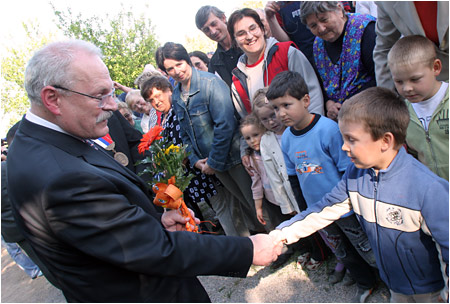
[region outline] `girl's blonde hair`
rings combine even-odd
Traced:
[[[253,112],[258,119],[258,110],[265,107],[272,109],[273,109],[273,107],[266,97],[266,94],[268,90],[268,87],[263,87],[265,88],[258,89],[255,93],[253,97],[252,108],[252,114]]]

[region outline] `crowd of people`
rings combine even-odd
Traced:
[[[26,269],[32,278],[42,275],[63,292],[68,302],[210,302],[208,295],[196,277],[200,275],[246,276],[251,264],[279,268],[295,254],[298,264],[309,271],[317,271],[331,254],[338,260],[328,279],[331,284],[357,285],[353,302],[365,302],[381,279],[391,292],[391,302],[448,302],[449,174],[448,75],[448,2],[425,2],[268,1],[263,9],[241,8],[228,17],[219,8],[208,5],[200,7],[192,23],[218,46],[214,53],[188,52],[182,44],[168,41],[153,54],[158,68],[147,65],[132,89],[112,80],[96,45],[78,39],[51,43],[36,52],[26,66],[25,85],[31,107],[8,135],[8,153],[2,154],[2,238],[11,250],[23,249],[30,258]],[[188,220],[175,210],[167,211],[153,204],[153,196],[146,182],[151,177],[146,163],[139,162],[151,152],[138,153],[141,137],[156,125],[163,126],[163,135],[171,144],[187,146],[186,169],[193,177],[182,195],[202,233],[185,232]],[[211,208],[217,218],[216,228],[206,225],[198,204],[203,201]]]

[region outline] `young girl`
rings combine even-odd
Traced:
[[[271,104],[266,98],[267,87],[262,89],[257,90],[253,98],[252,114],[256,116],[267,131],[260,138],[260,153],[264,168],[265,173],[269,181],[271,191],[276,199],[284,218],[289,218],[307,208],[304,198],[302,197],[300,188],[295,192],[292,189],[286,169],[283,155],[280,144],[282,135],[286,127],[276,116],[275,112]],[[298,258],[298,263],[310,270],[315,270],[321,266],[324,260],[328,257],[330,250],[324,243],[321,237],[316,233],[296,244],[301,253]],[[287,251],[293,253],[292,247]],[[283,258],[281,255],[276,262]],[[296,197],[294,193],[298,194]]]
[[[260,144],[261,138],[266,131],[259,121],[257,117],[252,114],[249,114],[241,120],[240,131],[248,146],[246,153],[249,157],[250,166],[254,169],[251,177],[252,181],[252,185],[251,187],[258,221],[270,231],[274,229],[281,219],[281,214],[279,210],[270,210],[275,208],[269,205],[273,205],[279,206],[278,202],[275,198],[265,171],[260,152]],[[263,197],[271,204],[267,204],[268,214],[271,219],[274,215],[280,217],[277,222],[270,221],[266,221],[263,215]],[[272,227],[267,227],[268,225]]]

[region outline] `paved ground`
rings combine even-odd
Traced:
[[[285,266],[275,271],[267,267],[251,267],[248,277],[244,279],[212,276],[200,278],[214,303],[239,303],[246,302],[259,303],[282,302],[292,303],[299,302],[313,303],[340,302],[350,302],[356,290],[355,285],[349,287],[343,286],[340,282],[332,287],[327,281],[326,271],[334,266],[335,261],[331,259],[317,271],[308,273],[297,266],[293,257]],[[6,303],[63,303],[65,299],[61,292],[48,283],[44,277],[40,277],[34,280],[30,279],[12,260],[4,248],[2,248],[1,255],[2,274],[1,279],[1,302]],[[369,297],[368,302],[389,302],[389,294],[387,289],[382,285]]]

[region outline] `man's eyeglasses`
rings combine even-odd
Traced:
[[[54,88],[63,90],[78,94],[83,96],[98,100],[99,101],[98,106],[99,108],[103,108],[108,98],[114,98],[115,89],[113,87],[112,90],[110,93],[99,97],[93,96],[83,93],[71,90],[57,85],[53,85]]]
[[[239,31],[235,33],[235,38],[240,41],[242,41],[246,38],[248,33],[249,33],[253,36],[254,36],[259,33],[260,29],[260,28],[257,24],[253,24],[249,27],[248,31],[242,30]]]

